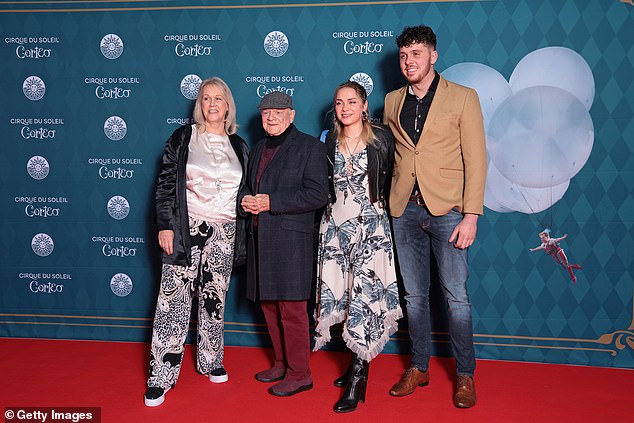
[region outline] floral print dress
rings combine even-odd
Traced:
[[[315,314],[316,326],[315,351],[320,348],[331,339],[330,326],[343,322],[343,338],[348,348],[362,359],[369,361],[380,353],[392,334],[397,330],[397,320],[402,317],[396,278],[393,245],[387,211],[377,203],[372,204],[369,197],[367,163],[367,148],[349,158],[344,157],[337,147],[333,176],[337,202],[328,205],[321,222],[318,255],[317,308]]]

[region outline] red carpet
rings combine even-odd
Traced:
[[[230,379],[228,383],[216,385],[196,373],[192,349],[188,346],[177,387],[168,393],[164,404],[155,408],[144,407],[143,401],[149,345],[142,343],[10,339],[0,338],[0,411],[8,406],[101,407],[102,422],[269,422],[514,422],[594,422],[627,421],[632,414],[634,385],[634,372],[630,370],[479,360],[476,378],[478,405],[472,409],[460,410],[452,406],[453,359],[433,358],[431,365],[431,383],[408,397],[394,399],[387,392],[399,378],[409,358],[397,355],[381,355],[371,363],[366,403],[353,413],[335,414],[331,408],[341,392],[331,384],[343,369],[348,359],[346,354],[319,351],[311,356],[315,389],[289,398],[276,398],[267,393],[268,385],[255,381],[253,374],[269,365],[269,350],[243,347],[227,347],[225,363]]]

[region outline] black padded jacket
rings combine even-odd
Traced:
[[[162,263],[186,266],[191,266],[191,249],[189,231],[189,222],[186,195],[186,169],[188,157],[188,148],[192,131],[191,124],[177,128],[166,142],[162,159],[161,167],[158,178],[155,199],[157,226],[158,230],[174,230],[174,253],[168,256],[163,250],[161,257]],[[245,219],[237,214],[236,227],[236,239],[234,259],[234,265],[243,265],[246,258],[246,236]],[[248,147],[242,138],[235,134],[229,136],[230,142],[241,164],[242,170],[242,177],[239,190],[243,188],[245,182],[248,157]]]

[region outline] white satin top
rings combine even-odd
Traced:
[[[232,222],[236,220],[236,200],[242,174],[242,169],[238,158],[230,143],[228,135],[218,135],[200,131],[192,124],[192,130],[186,172],[187,203],[189,216],[195,218],[211,222],[222,223]]]

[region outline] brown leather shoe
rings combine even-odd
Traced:
[[[463,375],[458,375],[456,387],[453,400],[455,406],[459,408],[468,408],[473,407],[476,403],[476,397],[475,386],[473,378],[469,376]]]
[[[392,387],[389,393],[393,396],[399,397],[408,395],[413,393],[417,386],[424,386],[428,385],[430,380],[429,371],[422,372],[413,367],[406,370],[401,378],[401,380]]]

